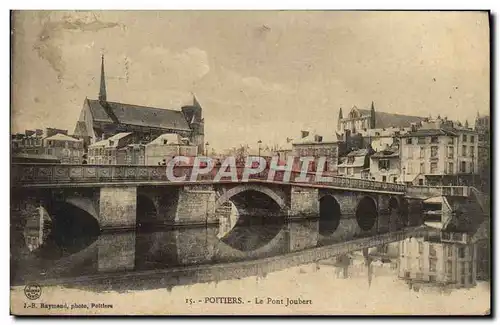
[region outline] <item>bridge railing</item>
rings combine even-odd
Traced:
[[[470,195],[470,191],[468,186],[408,186],[406,191],[408,195],[423,197],[444,196],[461,196],[466,197]]]
[[[11,169],[12,183],[17,184],[39,184],[74,183],[145,181],[172,181],[167,178],[166,167],[162,166],[99,165],[42,164],[12,164]],[[289,180],[285,180],[285,171],[275,171],[275,175],[269,181],[281,182],[288,182],[296,184],[313,184],[345,188],[400,192],[405,192],[405,185],[401,184],[380,182],[364,179],[349,178],[329,175],[324,172],[323,177],[330,177],[326,180],[317,178],[315,173],[307,173],[307,180],[302,179],[300,172],[292,171]],[[183,178],[185,182],[190,182],[193,170],[192,166],[176,166],[173,170],[173,175],[177,178]],[[197,175],[194,181],[215,181],[219,168],[214,168],[210,173]],[[270,169],[266,169],[259,173],[249,175],[249,179],[268,181]],[[244,167],[237,167],[236,172],[237,181],[241,181],[244,173]],[[224,181],[234,181],[231,176],[224,176],[217,180]]]

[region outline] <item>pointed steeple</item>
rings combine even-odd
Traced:
[[[374,104],[373,100],[371,104],[371,109],[370,113],[371,117],[370,122],[371,122],[370,124],[372,125],[369,127],[373,129],[376,128],[376,117],[374,105]]]
[[[102,102],[104,102],[107,100],[106,87],[105,80],[104,61],[104,55],[102,55],[101,58],[101,67],[100,86],[98,100]]]
[[[465,127],[468,128],[469,128],[469,124],[467,118],[465,122]]]
[[[343,118],[342,108],[340,106],[339,111],[339,112],[337,124],[337,129],[339,132],[343,132],[342,128],[342,124],[341,121]]]
[[[193,106],[200,108],[201,108],[201,106],[197,100],[195,94],[191,92],[191,93],[193,97]]]

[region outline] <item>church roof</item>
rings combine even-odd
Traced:
[[[376,115],[375,120],[376,120],[375,124],[376,128],[402,127],[406,127],[411,125],[411,123],[415,123],[423,121],[426,118],[422,117],[414,116],[407,115],[395,114],[383,112],[376,112],[375,115]]]
[[[375,111],[375,127],[378,128],[401,127],[406,127],[411,125],[411,123],[416,123],[424,120],[425,118],[423,117],[407,115],[397,114]],[[371,112],[371,109],[361,109],[354,106],[351,109],[351,111],[355,110],[359,112],[363,116],[370,116]]]
[[[190,131],[190,128],[182,112],[181,111],[128,104],[108,101],[107,103],[116,117],[119,123],[139,126],[159,128]],[[112,118],[108,114],[105,109],[98,100],[87,99],[94,120],[103,122],[114,123]]]

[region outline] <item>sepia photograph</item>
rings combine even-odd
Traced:
[[[490,112],[492,13],[485,11],[251,10],[51,10],[14,10],[10,12],[10,314],[15,316],[78,315],[202,316],[217,315],[437,316],[491,316],[491,194],[492,184]]]

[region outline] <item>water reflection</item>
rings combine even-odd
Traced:
[[[31,254],[13,254],[13,283],[23,283],[27,281],[48,281],[81,277],[92,277],[101,274],[110,275],[123,282],[127,288],[145,289],[149,287],[168,287],[208,281],[219,281],[229,278],[242,278],[255,275],[259,280],[267,275],[269,262],[265,258],[280,256],[290,256],[289,260],[273,262],[283,269],[287,269],[287,263],[291,261],[290,265],[298,265],[303,256],[309,256],[314,249],[328,248],[329,258],[318,258],[317,268],[333,268],[335,277],[340,281],[359,278],[369,290],[375,277],[390,277],[397,281],[406,282],[411,290],[419,290],[424,286],[439,287],[442,293],[455,288],[469,288],[475,286],[479,270],[487,265],[489,254],[475,242],[464,241],[465,237],[432,231],[425,236],[413,237],[400,241],[369,247],[359,250],[350,248],[343,251],[330,245],[336,241],[326,241],[319,233],[319,220],[315,219],[296,222],[286,222],[282,219],[242,218],[232,213],[233,209],[228,207],[228,223],[217,227],[208,227],[144,230],[113,233],[101,233],[97,237],[77,235],[83,232],[72,232],[73,241],[66,232],[63,240],[56,237],[60,232],[46,231],[51,219],[44,209],[28,223],[25,232],[25,238],[36,238],[26,242]],[[232,262],[250,262],[232,267]],[[163,270],[170,270],[168,277],[164,275]]]

